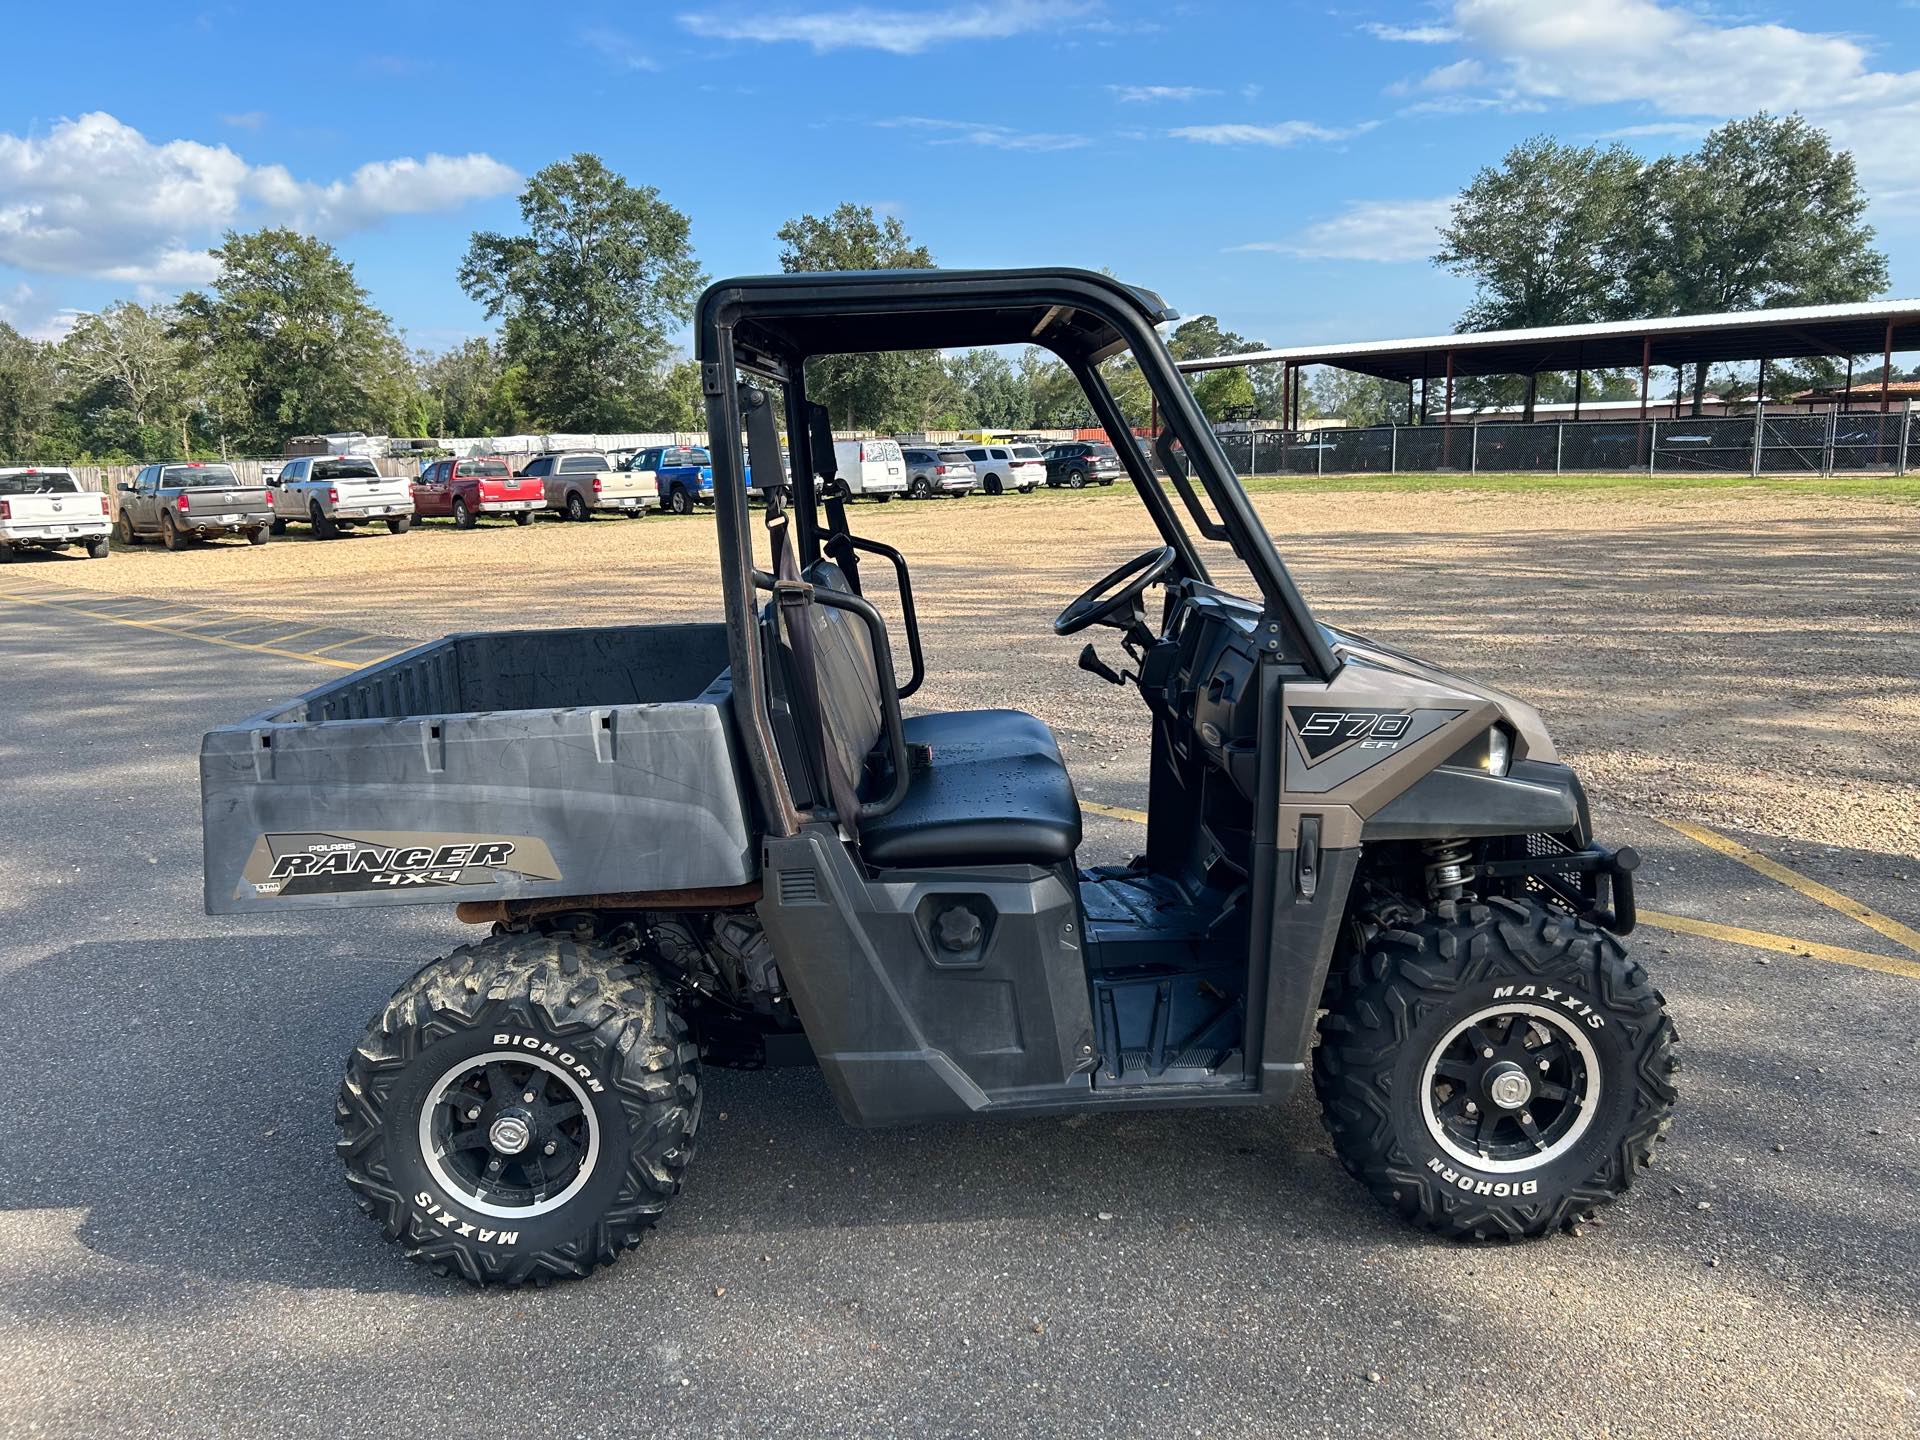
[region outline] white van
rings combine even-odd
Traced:
[[[846,496],[868,496],[884,502],[906,491],[908,481],[902,453],[897,442],[891,439],[835,440],[835,456],[839,482]]]

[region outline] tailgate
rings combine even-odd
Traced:
[[[539,478],[501,477],[480,479],[478,493],[481,502],[530,501],[543,500],[544,486]]]
[[[602,500],[637,497],[657,498],[659,491],[656,474],[652,471],[600,472],[597,477],[600,483],[599,493]]]
[[[104,497],[98,492],[5,495],[7,516],[0,520],[0,530],[28,528],[60,528],[85,523],[99,523],[107,519]]]

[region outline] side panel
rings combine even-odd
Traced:
[[[907,1123],[1084,1097],[1089,1093],[1093,1027],[1073,875],[1023,867],[887,873],[869,882],[832,830],[811,824],[796,836],[768,841],[761,917],[810,1042],[847,1120],[860,1125]],[[956,911],[946,928],[978,937],[958,950],[941,942],[942,917]]]

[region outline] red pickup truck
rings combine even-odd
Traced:
[[[543,484],[537,479],[522,479],[512,475],[510,463],[500,456],[440,460],[430,465],[413,484],[414,510],[419,517],[451,517],[460,529],[472,528],[482,515],[511,515],[517,525],[527,525],[545,502]]]

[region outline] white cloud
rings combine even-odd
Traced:
[[[1453,196],[1435,198],[1353,202],[1338,214],[1308,225],[1287,239],[1246,243],[1228,248],[1233,252],[1269,252],[1297,258],[1401,263],[1429,259],[1439,248],[1438,231],[1450,219]]]
[[[257,131],[264,126],[268,117],[265,111],[258,110],[222,114],[219,118],[222,124],[235,128]]]
[[[0,133],[0,263],[23,270],[170,286],[205,283],[215,271],[206,249],[224,229],[281,222],[331,237],[375,225],[387,216],[447,210],[475,198],[508,192],[519,182],[514,170],[483,154],[398,159],[364,164],[347,179],[321,183],[297,179],[281,165],[252,165],[228,147],[184,140],[156,143],[109,114],[96,112],[58,122],[42,137]]]
[[[980,0],[928,10],[912,10],[859,6],[774,14],[743,8],[714,12],[688,12],[677,17],[684,29],[704,38],[753,41],[805,43],[816,52],[863,48],[903,55],[917,54],[936,45],[965,40],[999,39],[1059,27],[1067,22],[1089,16],[1097,7],[1092,0]]]
[[[1527,0],[1454,0],[1450,19],[1464,46],[1488,66],[1488,83],[1513,95],[1574,105],[1628,104],[1645,106],[1662,115],[1723,121],[1763,107],[1779,114],[1797,110],[1856,153],[1866,180],[1885,198],[1901,188],[1920,192],[1920,146],[1912,142],[1920,126],[1920,71],[1875,69],[1869,45],[1852,35],[1814,32],[1772,22],[1734,22],[1666,0],[1563,0],[1549,7]]]
[[[1127,85],[1113,84],[1106,87],[1121,103],[1185,102],[1200,98],[1218,95],[1218,90],[1204,87],[1156,85]]]
[[[969,144],[1005,150],[1046,152],[1082,148],[1092,143],[1088,137],[1079,134],[1019,131],[997,124],[913,116],[905,116],[874,122],[881,128],[915,129],[935,133],[929,144]]]
[[[1451,42],[1460,38],[1460,32],[1450,27],[1442,25],[1425,25],[1403,26],[1375,22],[1365,24],[1362,28],[1378,39],[1389,42],[1423,44],[1438,44]]]
[[[42,341],[57,342],[65,338],[83,313],[71,307],[50,308],[30,284],[22,282],[0,294],[0,323],[4,323],[31,339]]]
[[[611,63],[633,71],[654,72],[661,69],[660,62],[631,39],[618,31],[603,27],[594,27],[581,32],[581,43],[598,52]]]
[[[1173,137],[1213,145],[1256,145],[1283,149],[1307,141],[1327,142],[1345,139],[1373,128],[1373,122],[1345,129],[1337,129],[1302,120],[1289,120],[1270,124],[1226,123],[1178,127],[1169,132]]]

